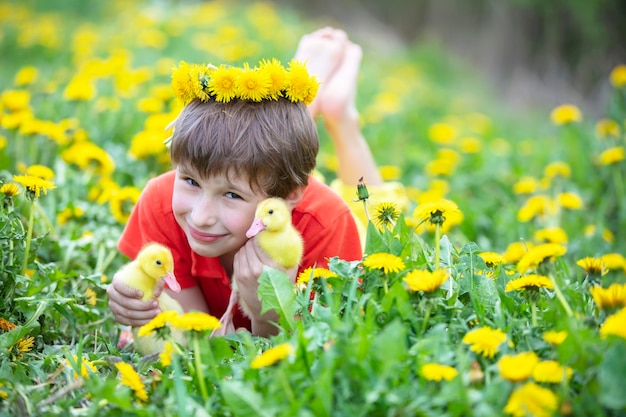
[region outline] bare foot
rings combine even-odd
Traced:
[[[357,87],[360,65],[362,57],[362,50],[360,46],[349,41],[347,41],[344,53],[340,64],[327,82],[321,87],[317,97],[318,105],[317,109],[327,124],[336,125],[344,121],[358,118],[358,114],[356,106],[356,99]]]
[[[336,29],[329,27],[325,27],[302,37],[297,48],[294,59],[305,63],[309,72],[316,77],[320,84],[320,92],[324,89],[325,84],[339,65],[342,58],[347,41],[347,34],[342,30]],[[308,107],[311,114],[315,117],[318,113],[319,101],[317,97]]]

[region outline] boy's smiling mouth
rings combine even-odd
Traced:
[[[188,226],[189,231],[189,235],[193,238],[198,241],[210,243],[210,242],[214,242],[227,235],[225,234],[217,234],[205,233],[198,230],[190,226]]]

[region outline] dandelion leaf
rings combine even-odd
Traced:
[[[259,278],[259,286],[258,291],[259,297],[262,303],[262,309],[261,313],[263,314],[271,310],[275,310],[280,316],[281,325],[286,326],[288,330],[293,330],[295,325],[294,318],[297,309],[296,296],[294,289],[294,285],[286,274],[274,268],[264,266],[263,272]]]
[[[247,417],[252,416],[269,417],[275,414],[265,406],[262,396],[248,387],[242,381],[232,381],[224,381],[220,384],[222,395],[230,413],[236,417]]]
[[[624,388],[626,385],[626,361],[623,360],[626,355],[626,341],[621,339],[615,341],[603,356],[603,360],[599,367],[598,376],[600,402],[606,407],[610,409],[623,411],[626,410],[626,396],[624,396]]]

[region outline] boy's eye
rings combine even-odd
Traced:
[[[227,198],[232,199],[241,199],[242,197],[237,194],[233,192],[226,192],[225,195]]]
[[[194,186],[199,186],[199,184],[193,179],[188,177],[184,180],[190,185],[196,187]]]

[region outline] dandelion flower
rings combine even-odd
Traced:
[[[610,81],[612,85],[616,88],[621,88],[626,86],[626,65],[618,65],[614,67],[610,74]]]
[[[479,255],[483,260],[488,268],[495,268],[500,265],[504,263],[504,257],[501,255],[495,252],[481,252],[483,253],[479,253]]]
[[[162,366],[166,367],[170,365],[172,361],[172,355],[174,351],[172,344],[168,341],[167,340],[164,344],[164,348],[162,352],[160,352],[159,357],[160,363],[161,361]]]
[[[451,125],[447,123],[435,123],[429,127],[428,132],[428,137],[434,142],[438,144],[452,144],[456,139],[458,135],[457,129]]]
[[[565,192],[557,195],[557,201],[560,206],[566,209],[573,210],[581,209],[583,206],[583,202],[581,198],[578,194],[571,192]]]
[[[504,412],[515,417],[526,417],[530,416],[537,417],[550,417],[557,410],[558,404],[558,397],[550,390],[532,382],[528,382],[514,390],[510,396],[506,405],[505,404]]]
[[[463,343],[471,345],[470,350],[479,354],[487,358],[493,358],[497,352],[500,345],[506,342],[507,338],[506,334],[499,329],[493,329],[487,326],[483,326],[472,330],[465,335],[462,340]]]
[[[561,344],[566,339],[568,335],[567,331],[548,331],[543,334],[543,338],[546,342],[551,344],[552,345],[557,346]]]
[[[11,322],[3,318],[0,318],[0,329],[4,331],[9,331],[13,330],[17,328],[17,326]]]
[[[539,358],[535,352],[530,351],[528,352],[524,352],[514,355],[503,355],[497,363],[499,371],[501,377],[512,382],[518,382],[523,381],[531,377],[535,366],[539,363]]]
[[[505,251],[502,256],[505,263],[510,264],[518,262],[529,250],[533,245],[532,243],[528,243],[519,241],[517,242],[513,242],[508,245]]]
[[[530,248],[528,252],[522,256],[517,265],[517,270],[522,273],[523,273],[531,269],[534,269],[544,262],[551,261],[560,256],[564,255],[567,250],[565,247],[559,244],[551,243],[544,243]]]
[[[138,332],[138,336],[142,337],[151,335],[155,331],[166,326],[169,323],[176,317],[179,316],[177,312],[173,310],[168,310],[161,312],[150,321],[144,325],[140,327]]]
[[[449,276],[446,270],[442,269],[439,269],[432,272],[424,270],[414,270],[408,273],[406,277],[402,280],[407,284],[407,289],[414,292],[421,291],[428,293],[430,293],[436,290],[447,280]]]
[[[526,176],[517,181],[513,186],[513,192],[518,195],[527,194],[532,194],[538,190],[539,186],[539,182],[535,177]]]
[[[26,170],[26,174],[31,176],[38,177],[45,180],[53,180],[55,175],[53,170],[48,167],[38,164],[29,166]]]
[[[286,358],[294,353],[294,349],[292,345],[288,343],[284,343],[269,349],[265,352],[255,357],[251,364],[251,369],[258,369],[270,366]]]
[[[384,181],[392,181],[397,180],[401,177],[402,173],[400,167],[393,165],[384,165],[379,167],[379,171],[381,176]]]
[[[312,103],[316,95],[319,88],[319,83],[314,76],[310,76],[304,63],[292,59],[289,64],[288,73],[288,84],[286,89],[285,96],[293,102],[297,102],[301,101],[305,104],[308,105]]]
[[[120,378],[120,382],[124,385],[130,388],[135,394],[138,399],[143,402],[147,402],[148,398],[147,392],[145,386],[141,380],[140,376],[134,369],[130,364],[123,362],[119,362],[115,364],[115,365],[119,373]]]
[[[600,154],[599,159],[599,163],[606,166],[614,164],[623,161],[626,157],[626,152],[624,146],[616,146],[605,150]]]
[[[533,378],[535,382],[548,383],[561,383],[565,379],[570,379],[574,371],[569,367],[565,367],[556,361],[552,360],[538,362],[533,371]]]
[[[530,274],[510,281],[506,284],[505,291],[507,292],[521,290],[537,290],[540,288],[545,288],[552,289],[553,285],[550,279],[546,276]]]
[[[32,84],[35,82],[38,76],[39,72],[37,68],[33,66],[26,66],[21,68],[16,74],[14,80],[14,84],[19,87],[20,86],[24,86]]]
[[[6,109],[14,113],[29,109],[30,93],[25,90],[4,90],[0,95],[0,104]]]
[[[626,283],[624,284],[613,283],[606,289],[599,286],[593,286],[589,288],[591,294],[598,308],[602,310],[610,310],[616,308],[621,308],[626,306]]]
[[[597,136],[602,139],[606,138],[610,136],[617,138],[619,137],[621,132],[620,125],[615,121],[611,119],[601,119],[596,123],[595,127],[595,131]]]
[[[257,69],[250,69],[246,65],[239,75],[236,86],[237,92],[240,98],[244,100],[249,100],[259,102],[267,96],[271,85],[271,80],[267,73],[260,71]]]
[[[549,228],[538,229],[534,234],[534,239],[539,242],[551,243],[564,244],[568,242],[568,237],[566,233],[562,228],[558,227],[547,227]]]
[[[576,263],[579,266],[584,270],[585,274],[590,275],[594,275],[601,276],[605,275],[608,271],[605,267],[602,258],[586,257],[578,260]]]
[[[34,337],[30,336],[31,337],[27,337],[19,339],[15,346],[16,350],[19,352],[28,352],[33,348],[34,344]]]
[[[85,303],[91,306],[95,306],[97,302],[97,296],[95,292],[92,288],[87,288],[85,292]]]
[[[17,183],[7,183],[3,184],[0,188],[0,193],[4,194],[7,197],[13,197],[19,194],[20,193],[20,189]]]
[[[569,104],[563,104],[553,109],[550,115],[552,122],[556,125],[563,125],[571,123],[578,122],[582,120],[582,114],[580,110],[577,106]]]
[[[626,306],[616,313],[607,317],[605,321],[602,325],[600,329],[600,334],[602,337],[606,337],[610,335],[614,335],[626,339]]]
[[[539,217],[551,212],[553,208],[553,203],[547,196],[543,195],[535,195],[528,198],[524,204],[518,211],[517,215],[517,219],[521,222],[527,222],[531,220],[536,217]]]
[[[217,318],[209,314],[198,311],[192,311],[175,317],[171,319],[171,324],[175,327],[184,330],[200,332],[205,331],[218,329],[222,326]]]
[[[458,372],[455,368],[450,366],[433,363],[427,363],[422,366],[420,370],[420,374],[427,380],[432,381],[439,381],[444,380],[449,381],[453,379],[457,376]]]
[[[600,256],[600,257],[605,267],[609,270],[626,270],[626,258],[622,255],[618,253],[611,253]]]
[[[273,58],[274,59],[261,61],[259,65],[260,70],[268,74],[269,82],[267,94],[270,98],[275,100],[279,98],[283,90],[287,84],[287,72],[277,59]]]
[[[396,222],[400,214],[400,210],[397,204],[392,202],[381,202],[376,204],[373,210],[374,214],[373,219],[377,227],[381,228],[395,225],[395,221]]]
[[[29,175],[14,175],[13,180],[23,186],[31,196],[36,197],[40,197],[41,193],[46,194],[50,190],[56,188],[53,182],[42,178]]]
[[[437,224],[441,225],[446,221],[446,217],[452,214],[459,213],[460,211],[456,203],[445,199],[441,199],[436,201],[428,202],[419,205],[414,209],[413,217],[421,221],[427,221],[433,225]]]
[[[128,220],[132,209],[136,204],[138,202],[141,191],[137,188],[132,186],[127,186],[119,189],[113,193],[109,200],[109,205],[111,213],[116,220],[121,224],[125,224]]]
[[[557,177],[566,178],[571,178],[571,168],[569,164],[565,162],[561,161],[555,161],[550,163],[546,166],[544,170],[544,174],[547,178],[551,180]]]
[[[383,270],[385,274],[402,271],[405,267],[405,265],[401,258],[395,255],[382,252],[367,255],[363,261],[363,265],[369,269],[378,269]]]
[[[304,270],[297,275],[296,283],[300,285],[302,284],[306,285],[311,278],[315,279],[318,278],[328,278],[337,277],[337,274],[325,268],[315,268],[309,267]]]
[[[98,372],[96,366],[90,361],[84,357],[81,357],[80,364],[77,355],[73,355],[73,363],[80,366],[80,377],[87,378],[91,375],[89,374]],[[64,361],[66,367],[70,368],[74,367],[70,361],[66,358]],[[79,378],[79,374],[74,370],[74,378]]]

